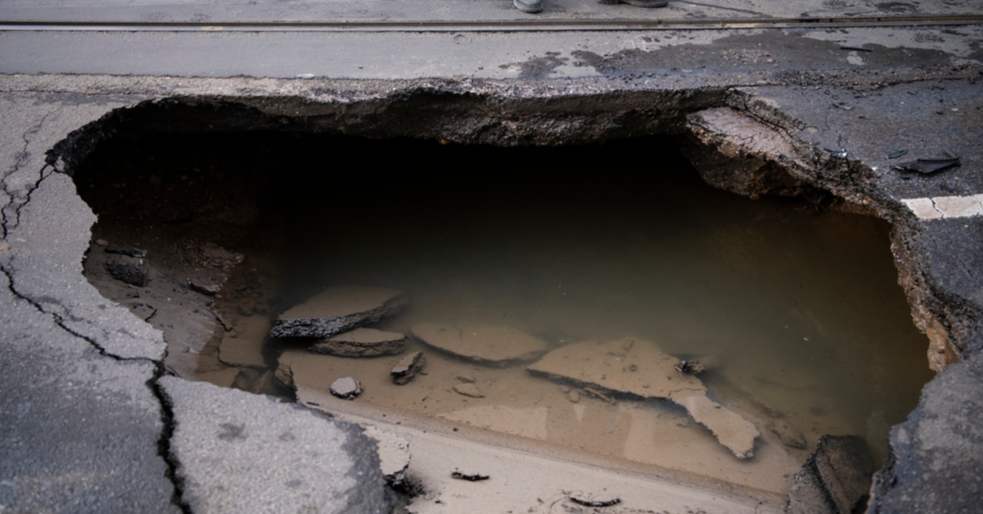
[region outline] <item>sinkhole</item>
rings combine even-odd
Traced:
[[[754,200],[707,186],[680,151],[688,142],[666,136],[648,136],[566,146],[495,147],[403,138],[383,139],[283,130],[170,131],[164,126],[131,135],[121,129],[95,146],[73,169],[78,192],[98,216],[84,273],[97,290],[163,332],[168,345],[166,368],[180,376],[277,396],[331,412],[352,412],[373,420],[396,419],[431,427],[450,427],[462,437],[502,437],[518,445],[634,469],[672,473],[780,495],[788,493],[794,475],[824,433],[865,437],[880,462],[887,453],[886,433],[915,407],[921,387],[932,377],[925,360],[926,338],[914,327],[889,248],[889,224],[875,217],[837,211],[819,199],[764,197]],[[679,404],[529,373],[530,360],[494,366],[442,352],[411,335],[403,352],[425,351],[424,372],[406,385],[393,385],[388,373],[400,355],[354,358],[308,353],[309,340],[269,339],[265,326],[283,312],[336,285],[393,288],[406,294],[406,307],[370,326],[409,335],[420,323],[506,327],[537,339],[550,352],[584,342],[632,341],[652,345],[675,359],[707,363],[699,377],[713,401],[753,424],[759,432],[752,458],[738,459]],[[326,389],[343,375],[358,378],[364,391],[352,402],[332,397]],[[127,258],[144,262],[135,279],[110,271]],[[604,357],[613,374],[638,372],[617,366],[618,352]],[[290,380],[283,380],[284,360],[292,363]]]

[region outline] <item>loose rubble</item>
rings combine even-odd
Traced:
[[[344,357],[363,357],[398,354],[403,351],[406,342],[408,338],[405,334],[381,331],[376,329],[364,328],[357,329],[342,333],[314,344],[309,350],[315,353],[320,353]]]
[[[391,289],[364,287],[334,287],[286,311],[275,320],[270,333],[270,337],[299,337],[328,338],[337,334],[380,319],[395,312],[405,304],[405,298],[400,291]]]
[[[669,399],[686,408],[696,421],[710,429],[721,443],[741,459],[753,457],[754,440],[760,434],[751,422],[707,398],[707,389],[701,381],[691,374],[679,372],[674,368],[680,361],[662,352],[653,342],[627,338],[608,342],[585,342],[562,347],[547,354],[539,361],[527,367],[528,372],[555,380],[579,384],[585,393],[609,402],[614,401],[606,392],[632,395],[636,397]]]
[[[547,343],[510,327],[463,322],[455,326],[435,323],[420,323],[411,328],[412,334],[428,345],[445,352],[467,360],[482,364],[496,366],[504,366],[517,362],[531,360],[547,350]]]
[[[351,377],[338,378],[333,382],[329,389],[330,393],[340,398],[348,400],[352,400],[362,392],[359,382]]]
[[[425,357],[423,352],[414,352],[400,360],[392,369],[390,373],[394,383],[398,385],[404,385],[410,382],[419,372],[423,367],[425,363]]]

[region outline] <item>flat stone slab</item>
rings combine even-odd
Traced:
[[[258,315],[253,315],[246,318],[241,318],[234,327],[232,331],[226,334],[219,346],[219,360],[227,364],[235,366],[256,367],[263,368],[267,365],[263,359],[262,350],[270,329],[270,323],[266,316]]]
[[[754,440],[759,434],[753,424],[708,398],[706,387],[697,377],[674,370],[679,360],[664,353],[654,343],[632,338],[604,342],[584,342],[565,346],[552,351],[526,369],[532,373],[555,380],[574,382],[587,389],[596,388],[616,393],[628,394],[645,398],[660,398],[672,400],[687,409],[694,419],[711,430],[720,442],[739,458],[750,458],[753,454]]]
[[[546,351],[547,347],[545,342],[510,327],[464,322],[454,325],[431,323],[416,324],[411,330],[414,335],[428,345],[437,349],[464,359],[487,365],[505,366],[515,362],[530,360]]]
[[[379,466],[375,443],[366,438],[356,426],[324,417],[297,405],[281,403],[272,398],[173,377],[165,377],[160,380],[173,405],[175,425],[170,448],[179,464],[176,472],[184,485],[183,498],[195,513],[244,512],[310,512],[333,513],[364,512],[389,512],[392,507]]]
[[[425,365],[425,357],[423,352],[414,352],[400,360],[392,369],[390,373],[394,383],[398,385],[404,385],[410,382]]]
[[[400,291],[392,289],[367,287],[334,287],[323,292],[304,303],[287,310],[276,319],[270,332],[270,337],[304,337],[327,338],[377,320],[394,313],[405,304],[405,298]]]
[[[363,357],[398,354],[403,351],[408,337],[403,333],[389,332],[367,328],[359,328],[339,334],[328,339],[319,342],[310,347],[309,351],[316,353],[321,353],[345,357]]]

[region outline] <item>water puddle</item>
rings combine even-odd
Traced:
[[[171,347],[169,363],[178,373],[218,382],[245,384],[263,374],[254,358],[250,377],[218,357],[222,338],[265,332],[253,328],[331,286],[393,287],[406,294],[407,306],[371,327],[407,334],[425,323],[459,327],[497,326],[530,335],[551,351],[585,342],[635,341],[673,357],[712,363],[699,377],[709,399],[753,424],[759,432],[751,458],[739,459],[677,401],[611,393],[578,380],[562,380],[527,371],[539,357],[497,366],[460,359],[410,336],[404,352],[425,351],[425,372],[406,385],[394,385],[388,373],[402,355],[355,358],[308,353],[309,342],[273,341],[262,352],[268,378],[281,362],[289,363],[300,401],[326,409],[358,409],[512,436],[547,446],[784,495],[810,450],[824,433],[864,435],[880,459],[885,455],[887,430],[915,407],[921,386],[932,377],[924,358],[928,340],[913,327],[889,249],[888,226],[881,220],[823,210],[797,200],[767,198],[755,201],[706,187],[666,139],[650,138],[581,147],[508,149],[443,146],[433,143],[267,135],[174,139],[123,146],[92,157],[93,166],[79,173],[80,193],[100,216],[93,240],[147,249],[156,285],[133,289],[98,274],[99,244],[90,254],[86,274],[106,296],[122,303],[156,303],[149,322],[163,329]],[[331,396],[326,390],[333,380],[349,375],[359,380],[363,391],[352,403]],[[244,258],[227,270],[201,258],[206,241]],[[188,282],[197,279],[224,285],[207,307],[196,306]],[[189,151],[174,157],[175,140]],[[167,222],[160,213],[178,212]],[[571,364],[571,373],[587,373]]]

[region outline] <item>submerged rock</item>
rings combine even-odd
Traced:
[[[398,385],[404,385],[410,382],[423,367],[425,363],[425,358],[423,352],[415,352],[400,360],[392,369],[390,373],[394,383]]]
[[[270,333],[271,337],[304,337],[327,338],[367,323],[375,322],[383,317],[394,313],[405,304],[405,298],[400,291],[391,289],[362,287],[335,287],[327,290],[305,302],[292,308],[280,315],[274,323]]]
[[[333,382],[329,389],[332,394],[340,398],[348,400],[352,400],[362,392],[359,382],[351,377],[338,378]]]
[[[321,353],[345,357],[362,357],[399,354],[404,348],[407,338],[405,334],[389,332],[366,328],[358,328],[353,330],[339,334],[328,339],[322,340],[310,347],[309,351],[316,353]]]
[[[857,436],[832,436],[828,435],[821,438],[816,448],[794,478],[795,483],[790,491],[784,511],[789,514],[848,514],[855,511],[870,489],[872,476],[876,468],[870,449],[865,440]]]
[[[476,386],[472,383],[461,383],[463,384],[458,384],[453,387],[453,390],[459,394],[470,397],[475,398],[483,398],[484,396]]]
[[[420,323],[412,328],[413,335],[432,347],[459,357],[482,364],[502,366],[535,358],[548,348],[545,342],[509,327],[462,322],[456,326],[433,323]]]
[[[550,352],[540,360],[527,368],[529,372],[555,380],[577,383],[587,392],[606,400],[611,401],[601,390],[640,397],[669,399],[686,408],[696,421],[710,429],[721,444],[728,448],[739,458],[753,457],[754,440],[759,434],[753,424],[708,398],[705,385],[693,375],[679,372],[673,367],[680,362],[663,352],[651,342],[628,338],[620,340],[603,342],[586,342],[565,346]]]

